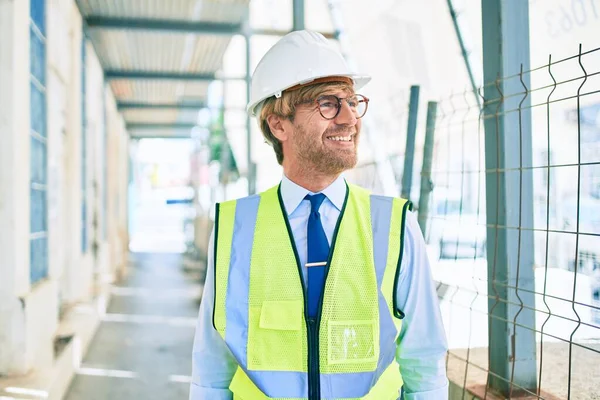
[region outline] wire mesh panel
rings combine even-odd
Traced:
[[[414,169],[431,180],[423,192],[428,194],[427,207],[418,211],[426,240],[450,347],[447,363],[449,379],[463,389],[462,398],[468,398],[470,392],[487,399],[520,397],[552,399],[595,399],[600,391],[600,245],[600,49],[574,49],[571,57],[556,60],[550,56],[546,64],[489,82],[477,91],[459,90],[438,101],[434,129],[432,170],[420,170],[423,140],[417,140]],[[381,193],[377,163],[369,162],[360,165],[347,176],[352,181]],[[384,156],[393,161],[396,181],[401,182],[404,157],[402,152],[391,150]],[[488,87],[499,88],[518,88],[492,99],[483,96]],[[500,367],[493,364],[494,356],[503,347],[510,356]],[[513,164],[490,168],[489,159],[507,156]],[[516,138],[514,142],[500,143],[501,128]],[[498,215],[510,215],[512,223],[499,223]],[[411,200],[417,204],[419,190],[413,187]],[[522,384],[525,375],[533,377],[532,384]],[[502,395],[497,391],[498,382],[508,390]],[[497,189],[510,181],[508,193]],[[420,123],[418,136],[424,134],[425,123]],[[517,201],[507,202],[508,195]],[[502,267],[509,267],[510,276]]]
[[[600,358],[600,197],[598,191],[600,155],[600,49],[580,49],[570,57],[558,60],[549,57],[546,65],[498,79],[485,85],[499,88],[511,80],[519,83],[520,90],[501,94],[500,98],[486,99],[478,92],[486,108],[496,107],[496,112],[484,114],[471,102],[472,92],[461,101],[454,95],[440,103],[441,113],[436,126],[436,142],[432,179],[435,183],[428,217],[427,240],[439,260],[433,264],[451,349],[448,359],[448,377],[465,388],[486,398],[496,398],[492,380],[504,381],[508,388],[507,398],[526,395],[536,398],[595,398],[600,390],[599,372]],[[490,359],[499,346],[505,346],[498,336],[505,337],[513,358],[507,362],[508,369],[503,376],[493,368]],[[490,157],[490,149],[496,152],[512,152],[517,164],[491,170],[485,167],[484,157]],[[522,376],[515,361],[533,357],[535,365],[535,386],[524,387],[519,380]],[[518,141],[504,145],[488,146],[498,140],[500,118],[512,114],[514,123],[506,123],[503,129],[517,133]],[[508,207],[500,191],[493,188],[504,181],[517,182],[513,188],[519,192],[517,206]],[[503,260],[497,237],[507,232],[517,238],[508,249],[508,261]],[[494,216],[502,213],[513,214],[518,224],[505,226],[494,222]],[[502,275],[498,266],[507,261],[516,273],[515,280]],[[535,336],[535,349],[531,350],[521,341],[528,332]],[[511,318],[497,314],[497,309],[511,306],[515,315]],[[531,140],[531,162],[522,154],[527,140]],[[531,118],[531,138],[525,137],[527,118]],[[529,220],[524,213],[528,204],[532,204],[533,218]],[[500,321],[508,330],[498,333],[495,321]],[[526,245],[523,237],[532,234],[533,242]],[[487,196],[499,196],[485,202],[487,183]],[[525,178],[529,173],[532,177],[531,184]],[[485,209],[495,203],[495,209]]]
[[[31,125],[30,138],[30,162],[31,166],[30,179],[30,279],[32,284],[46,277],[48,273],[47,205],[47,118],[46,95],[46,53],[45,0],[32,0],[30,4],[30,118]]]

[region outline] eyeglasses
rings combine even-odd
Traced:
[[[369,99],[362,95],[357,94],[344,98],[340,98],[334,95],[323,95],[313,101],[312,100],[302,103],[311,103],[315,102],[322,117],[328,120],[335,119],[339,114],[342,107],[342,102],[344,99],[357,119],[362,118],[366,113],[368,107]]]

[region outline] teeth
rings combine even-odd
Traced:
[[[350,141],[352,140],[352,136],[342,137],[344,136],[338,136],[336,137],[329,137],[328,139],[336,141]]]

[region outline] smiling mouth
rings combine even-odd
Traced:
[[[328,140],[340,142],[350,142],[354,141],[354,138],[355,134],[352,134],[348,136],[332,136],[325,138]]]

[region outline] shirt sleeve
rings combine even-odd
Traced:
[[[203,294],[200,306],[199,315],[194,341],[192,357],[192,377],[189,400],[232,400],[233,395],[228,388],[230,383],[237,368],[236,362],[219,333],[214,329],[212,320],[213,316],[214,300],[214,255],[212,250],[214,242],[214,229],[209,241],[207,264],[207,271]]]
[[[405,228],[403,256],[396,291],[396,300],[398,308],[405,314],[396,351],[396,359],[399,364],[404,383],[404,400],[448,400],[448,382],[446,374],[445,361],[448,347],[437,295],[426,250],[426,245],[414,213],[407,211]]]

